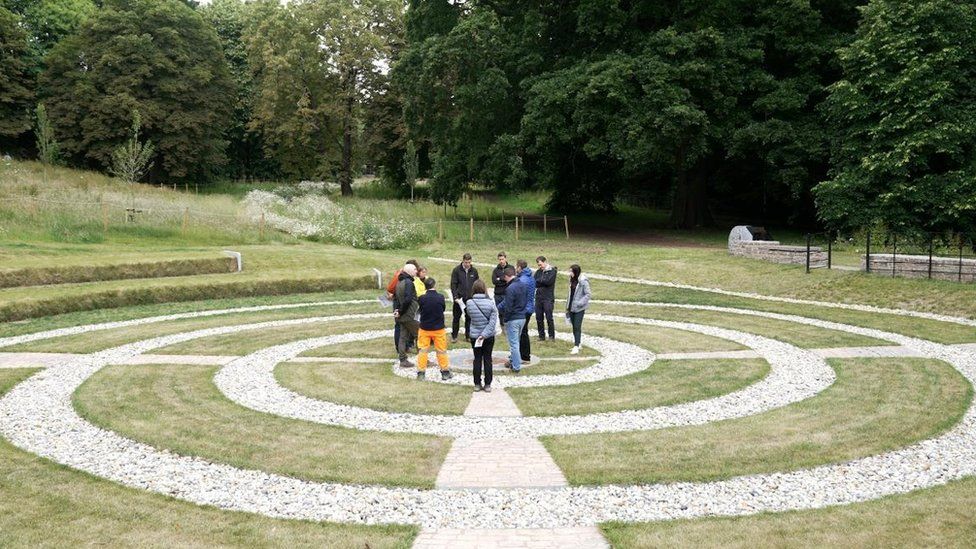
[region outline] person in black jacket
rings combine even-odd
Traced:
[[[428,277],[424,282],[426,292],[418,298],[420,320],[419,321],[418,339],[417,378],[423,380],[426,371],[430,346],[434,346],[443,381],[454,377],[449,368],[449,358],[447,354],[447,345],[444,314],[446,309],[445,297],[434,289],[436,282],[432,277]]]
[[[470,253],[465,253],[460,264],[453,269],[451,277],[451,291],[454,302],[451,339],[452,343],[456,343],[459,331],[460,319],[464,311],[466,303],[473,295],[472,288],[474,281],[479,279],[478,270],[472,266],[472,257]],[[470,329],[470,320],[465,313],[465,337],[468,337]]]
[[[497,254],[498,263],[492,273],[492,282],[494,286],[494,300],[496,307],[503,301],[506,292],[507,284],[504,278],[504,273],[505,269],[508,265],[506,252],[502,251]]]
[[[538,268],[533,275],[536,282],[535,310],[539,340],[546,341],[545,327],[547,323],[549,339],[555,339],[555,328],[553,312],[555,297],[554,288],[557,276],[557,269],[549,264],[546,257],[540,256],[536,258]]]

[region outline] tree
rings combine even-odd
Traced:
[[[252,128],[263,130],[285,170],[294,175],[316,172],[321,175],[337,173],[343,195],[350,194],[364,114],[364,104],[380,91],[372,86],[384,80],[378,77],[384,62],[388,62],[392,43],[401,31],[402,3],[397,0],[305,0],[280,6],[271,1],[259,3],[256,24],[248,33],[248,49],[253,71],[259,87]]]
[[[234,87],[216,34],[198,13],[177,0],[106,0],[102,8],[83,23],[77,33],[61,41],[47,57],[47,68],[41,78],[42,93],[62,148],[75,162],[105,169],[111,164],[113,152],[126,140],[132,111],[140,111],[144,135],[154,142],[158,154],[152,177],[197,181],[209,179],[226,162],[224,131],[230,119],[233,106]]]
[[[229,143],[227,149],[228,163],[223,171],[224,175],[235,178],[274,178],[280,173],[280,166],[265,154],[265,145],[261,132],[249,128],[254,109],[255,82],[248,65],[245,33],[254,16],[252,4],[236,0],[214,0],[198,9],[201,15],[213,26],[220,40],[224,55],[235,83],[236,93],[234,104],[234,113],[226,134]]]
[[[33,80],[29,70],[28,57],[28,36],[19,17],[0,5],[0,138],[15,138],[30,129],[31,124],[29,111],[33,100]]]
[[[976,67],[971,61],[976,57],[976,7],[973,3],[937,0],[908,3],[886,0],[873,0],[866,6],[854,41],[839,53],[844,78],[832,86],[824,109],[835,132],[831,153],[832,167],[829,178],[814,189],[821,218],[833,228],[848,229],[881,223],[895,230],[973,230],[976,226]]]
[[[37,0],[25,6],[24,13],[25,23],[31,34],[36,49],[39,56],[43,56],[64,38],[72,34],[80,27],[81,23],[97,11],[96,3],[92,0]]]
[[[409,140],[406,145],[403,160],[403,168],[405,175],[405,182],[410,188],[411,195],[409,196],[412,202],[415,198],[414,193],[416,181],[418,174],[418,161],[416,148],[412,140]]]
[[[112,156],[112,164],[109,172],[114,176],[128,183],[138,182],[151,168],[153,164],[152,158],[155,151],[151,141],[141,142],[139,137],[141,126],[141,120],[138,109],[132,113],[132,122],[129,140],[115,149]]]
[[[55,165],[59,164],[61,159],[60,146],[54,137],[54,133],[47,116],[46,110],[43,104],[38,104],[36,108],[35,115],[36,124],[34,130],[39,161],[48,165]]]

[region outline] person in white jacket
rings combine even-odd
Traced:
[[[581,343],[581,330],[584,315],[590,301],[591,296],[590,287],[587,277],[581,273],[581,268],[577,263],[570,267],[570,279],[569,292],[567,303],[566,315],[572,327],[574,339],[574,346],[571,351],[571,354],[579,354]]]

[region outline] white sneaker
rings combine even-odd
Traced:
[[[579,354],[580,350],[581,349],[577,346],[575,346],[571,349],[570,354],[573,355]]]

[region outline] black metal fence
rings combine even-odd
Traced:
[[[908,234],[865,230],[851,237],[842,238],[833,232],[806,233],[802,243],[797,245],[803,247],[806,273],[818,268],[853,270],[894,277],[922,278],[976,283],[976,239],[966,235],[938,233],[920,233]]]

